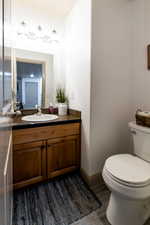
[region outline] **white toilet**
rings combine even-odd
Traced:
[[[107,214],[107,218],[111,225],[143,225],[150,216],[150,128],[143,127],[138,125],[134,122],[130,122],[129,125],[131,132],[133,136],[134,148],[134,154],[136,155],[124,154],[114,155],[106,160],[103,171],[103,177],[105,182],[107,186],[111,192],[109,203],[106,214]]]

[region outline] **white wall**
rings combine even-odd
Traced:
[[[76,109],[82,111],[82,168],[88,173],[90,173],[91,162],[90,141],[90,82],[91,70],[90,66],[91,62],[91,50],[90,52],[91,46],[91,0],[78,0],[75,6],[67,19],[66,30],[67,34],[66,47],[67,52],[66,55],[66,87],[70,102],[70,108]]]
[[[65,87],[65,83],[66,77],[65,78],[66,73],[65,62],[66,64],[65,54],[64,45],[64,40],[60,40],[63,42],[61,45],[61,47],[59,47],[55,53],[54,58],[54,86],[53,85],[54,92],[53,94],[54,98],[53,96],[54,101],[56,100],[55,95],[56,97],[56,89],[60,87],[63,88]]]
[[[132,102],[131,97],[131,85],[132,63],[132,51],[131,47],[132,33],[131,27],[132,23],[131,17],[132,13],[131,8],[131,0],[93,0],[92,13],[92,80],[91,109],[91,140],[92,162],[92,166],[91,175],[99,172],[103,166],[106,158],[113,154],[117,153],[128,152],[130,147],[130,135],[128,129],[128,123],[131,118],[131,106]]]
[[[149,100],[150,93],[150,72],[147,68],[147,47],[150,43],[150,1],[148,0],[134,0],[132,4],[133,4],[133,39],[133,51],[134,55],[133,60],[134,58],[133,65],[133,89],[133,108],[134,112],[137,108],[140,108],[144,110],[149,110],[150,112],[150,98]]]

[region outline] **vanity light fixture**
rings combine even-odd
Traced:
[[[36,29],[29,27],[25,21],[23,21],[20,23],[20,27],[17,31],[17,35],[21,37],[26,38],[30,40],[40,40],[45,43],[51,44],[55,42],[55,43],[59,43],[59,38],[56,30],[55,29],[51,32],[47,32],[43,29],[41,25],[38,25],[38,27]]]

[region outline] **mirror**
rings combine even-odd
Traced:
[[[30,46],[26,49],[16,48],[14,52],[14,65],[13,90],[13,94],[14,98],[13,101],[19,106],[18,109],[33,109],[37,105],[43,108],[49,107],[50,103],[55,104],[56,100],[56,88],[65,86],[65,59],[63,49],[61,45],[53,53],[50,49],[48,55],[48,50],[46,51],[39,50],[39,49],[35,51],[34,49],[37,44],[33,42],[35,46],[33,44],[32,48]],[[24,42],[22,39],[22,45]],[[29,50],[31,48],[34,50]]]
[[[33,52],[25,50],[20,49],[16,49],[15,52],[15,63],[14,67],[15,69],[14,90],[16,98],[16,100],[19,104],[19,108],[22,109],[34,109],[36,105],[40,106],[41,107],[46,107],[51,102],[53,102],[53,87],[54,83],[53,64],[53,55],[50,55],[42,53]]]

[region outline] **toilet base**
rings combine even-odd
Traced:
[[[124,198],[123,198],[119,195],[115,193],[111,193],[111,194],[108,207],[106,212],[107,218],[111,225],[143,225],[150,216],[150,199],[146,200],[132,200]]]

